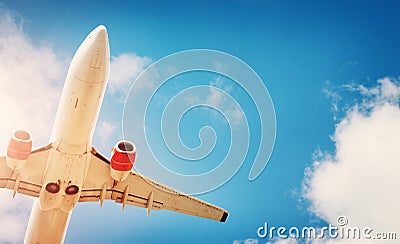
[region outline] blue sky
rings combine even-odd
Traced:
[[[397,1],[223,1],[163,2],[159,1],[130,3],[102,1],[88,1],[84,3],[65,1],[56,4],[53,0],[33,4],[23,1],[3,1],[2,8],[18,14],[17,21],[23,20],[23,31],[35,48],[48,47],[65,66],[65,70],[76,49],[88,33],[99,24],[105,24],[109,34],[111,53],[115,62],[124,54],[134,57],[135,71],[131,76],[136,75],[151,63],[176,52],[192,49],[210,49],[222,51],[238,57],[250,66],[261,78],[268,90],[274,105],[277,122],[276,143],[268,165],[256,180],[248,181],[248,175],[258,148],[260,137],[259,119],[253,103],[241,88],[228,79],[214,74],[194,73],[179,76],[164,85],[159,94],[160,104],[155,103],[149,109],[150,122],[146,126],[156,126],[149,133],[151,145],[161,158],[169,159],[164,164],[186,172],[201,172],[215,166],[227,150],[230,136],[226,123],[220,115],[202,108],[183,118],[180,130],[183,142],[192,148],[198,145],[197,131],[204,125],[212,125],[219,134],[214,154],[202,163],[209,163],[194,169],[187,165],[180,167],[168,153],[157,132],[160,116],[158,106],[164,104],[163,99],[171,98],[178,92],[193,85],[213,85],[227,91],[243,106],[251,133],[248,155],[238,173],[223,186],[198,197],[227,209],[231,214],[225,224],[167,212],[154,212],[148,218],[144,209],[129,207],[122,213],[119,206],[111,201],[101,208],[96,204],[79,204],[73,212],[65,243],[162,243],[231,243],[248,239],[259,239],[259,244],[267,241],[257,237],[257,228],[267,222],[272,226],[299,227],[313,225],[317,227],[326,225],[331,219],[329,214],[315,208],[311,201],[318,202],[317,197],[304,197],[303,185],[307,169],[316,170],[312,166],[319,148],[324,155],[336,155],[334,134],[342,118],[349,118],[346,112],[356,103],[362,104],[363,99],[377,99],[360,87],[371,91],[375,88],[382,92],[384,98],[385,87],[377,80],[388,76],[396,88],[400,71],[398,60],[400,53],[398,27],[400,23],[399,8]],[[123,104],[129,85],[124,83],[120,88],[116,81],[114,86],[107,89],[93,144],[105,154],[120,139]],[[63,78],[53,86],[61,88]],[[196,94],[204,97],[208,94]],[[106,127],[110,133],[104,133]],[[334,105],[340,106],[336,111]]]

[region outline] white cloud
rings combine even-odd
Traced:
[[[228,111],[230,115],[230,116],[233,120],[233,123],[232,121],[233,126],[237,126],[241,124],[244,120],[244,115],[242,110],[238,107],[234,107],[229,110]]]
[[[233,244],[257,244],[259,243],[258,239],[248,238],[249,239],[241,240],[237,240],[233,241]]]
[[[212,106],[218,107],[226,103],[225,94],[220,92],[213,87],[215,87],[220,89],[227,93],[232,92],[233,88],[233,86],[227,83],[225,79],[221,76],[220,75],[215,78],[215,79],[211,81],[209,85],[210,87],[209,91],[210,93],[208,97],[206,99],[206,104],[208,104]]]
[[[38,146],[48,142],[58,102],[59,96],[68,65],[59,59],[50,48],[35,45],[24,32],[22,24],[23,20],[15,14],[5,9],[0,9],[0,107],[0,153],[4,155],[8,142],[9,137],[14,129],[22,127],[32,132],[34,145]],[[1,189],[0,194],[1,207],[0,207],[0,242],[20,243],[23,239],[33,199],[19,194],[13,201],[10,192]]]
[[[270,242],[265,243],[268,244],[296,244],[298,243],[297,240],[289,238],[285,239],[281,239],[277,238],[276,239]]]
[[[333,118],[335,122],[337,119],[338,109],[338,105],[339,101],[343,98],[338,94],[340,93],[332,91],[331,84],[331,82],[326,80],[325,85],[328,88],[323,89],[323,92],[327,98],[331,99],[331,109],[333,114]]]
[[[210,94],[206,99],[206,104],[211,105],[209,106],[217,107],[221,106],[222,101],[223,103],[224,94],[215,89],[210,88]]]
[[[23,127],[31,131],[34,137],[34,143],[36,146],[47,142],[50,134],[59,95],[66,71],[66,65],[57,58],[55,54],[51,49],[41,46],[35,46],[22,30],[22,26],[16,24],[16,16],[4,10],[0,10],[0,84],[2,88],[0,91],[0,102],[2,109],[0,110],[1,134],[5,136],[0,139],[0,152],[4,153],[8,138],[12,130],[19,127]]]
[[[21,243],[25,234],[28,219],[33,201],[34,199],[20,195],[17,195],[13,200],[11,191],[0,190],[0,199],[1,203],[0,210],[0,224],[1,228],[0,233],[0,243]]]
[[[221,75],[216,78],[216,79],[210,82],[209,95],[205,98],[205,103],[213,107],[222,109],[228,117],[232,119],[231,124],[234,128],[239,125],[244,121],[244,114],[241,108],[236,105],[237,104],[232,103],[230,99],[228,99],[228,94],[233,91],[233,86],[225,82]],[[220,88],[223,92],[219,90],[214,88]],[[241,101],[237,101],[239,105]]]
[[[337,224],[336,220],[339,215],[345,215],[349,221],[348,226],[357,227],[370,227],[377,231],[396,231],[399,235],[400,205],[400,197],[398,188],[400,184],[400,111],[398,104],[400,93],[400,87],[396,80],[385,78],[378,81],[377,87],[367,88],[363,86],[351,86],[363,96],[362,102],[352,107],[341,122],[337,124],[335,132],[332,138],[336,147],[336,151],[333,155],[326,153],[318,152],[320,159],[315,161],[313,167],[307,169],[304,190],[304,197],[311,201],[310,211],[331,224]],[[344,242],[337,240],[330,240],[329,243]]]
[[[32,133],[34,146],[40,146],[49,142],[50,135],[60,96],[70,60],[61,60],[51,48],[34,42],[24,31],[23,24],[23,18],[16,13],[0,7],[0,119],[0,155],[4,155],[6,151],[9,137],[14,129],[23,127]],[[33,200],[19,193],[13,201],[10,190],[0,190],[0,243],[21,243],[23,240]],[[132,54],[123,54],[112,58],[110,74],[110,89],[114,92],[127,92],[128,86],[149,63],[150,59]],[[97,130],[101,139],[101,143],[105,145],[108,138],[115,132],[118,125],[104,121],[99,123]]]
[[[400,92],[400,87],[395,84],[387,77],[384,78],[377,81],[381,86],[381,93],[382,99],[386,100],[390,100],[392,102],[397,101],[399,100]]]
[[[109,148],[114,145],[109,144],[110,140],[111,137],[115,138],[116,129],[120,127],[119,126],[117,123],[105,121],[99,121],[96,130],[95,138],[99,138],[98,139],[100,142],[101,149],[103,150],[107,148],[109,149]]]
[[[109,84],[109,90],[111,93],[122,92],[126,93],[131,85],[138,76],[150,63],[151,59],[147,57],[141,57],[136,55],[132,53],[124,53],[117,56],[113,56],[111,59],[110,71]]]

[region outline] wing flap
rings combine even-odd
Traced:
[[[127,199],[126,204],[139,207],[146,208],[147,208],[148,200],[147,198],[143,198],[132,194],[128,194],[128,198]],[[124,193],[116,191],[113,191],[112,197],[111,199],[118,203],[122,203],[123,201],[123,197]],[[152,210],[159,210],[163,209],[163,204],[159,202],[153,202],[152,206],[151,207]]]
[[[100,199],[101,194],[102,190],[100,189],[86,189],[84,188],[81,192],[80,198],[79,201],[82,202],[92,202],[99,201]],[[105,197],[106,200],[110,200],[111,198],[112,190],[106,190]]]
[[[20,181],[17,191],[18,193],[34,197],[39,197],[40,193],[41,187],[40,185],[36,185],[28,182]],[[9,183],[10,186],[12,181],[12,180],[10,180]],[[13,188],[8,188],[8,187],[6,188],[11,189]],[[13,183],[12,185],[14,185]]]

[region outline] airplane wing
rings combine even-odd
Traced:
[[[46,166],[47,160],[49,153],[49,146],[46,146],[32,151],[23,168],[18,172],[13,172],[7,165],[5,156],[0,156],[0,188],[5,188],[10,189],[14,191],[14,197],[17,192],[23,194],[35,197],[38,197],[42,186],[42,182],[44,173]]]
[[[126,180],[119,182],[114,181],[110,175],[110,163],[108,159],[103,156],[93,148],[91,152],[92,156],[87,176],[81,192],[79,202],[89,202],[100,201],[100,205],[105,200],[110,199],[122,204],[122,209],[126,204],[146,208],[149,215],[150,210],[158,210],[165,209],[191,215],[225,222],[229,213],[221,208],[172,189],[132,171]]]

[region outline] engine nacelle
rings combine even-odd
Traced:
[[[14,170],[18,170],[21,169],[27,160],[31,152],[32,146],[32,138],[30,132],[27,131],[22,129],[19,129],[14,131],[9,141],[8,147],[7,149],[6,160],[7,166]]]
[[[134,162],[136,158],[136,148],[134,144],[125,140],[123,140],[118,142],[112,150],[112,154],[110,162],[110,173],[112,178],[117,181],[122,181],[126,179],[131,171],[133,167]]]

